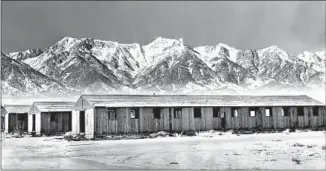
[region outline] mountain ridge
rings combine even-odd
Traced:
[[[22,52],[15,52],[7,54],[8,57],[29,66],[44,75],[60,83],[70,91],[108,92],[117,90],[132,91],[151,89],[157,91],[178,91],[194,86],[199,89],[219,90],[228,87],[236,91],[253,90],[272,85],[287,87],[287,85],[304,89],[316,87],[323,87],[325,83],[325,50],[313,52],[304,51],[295,56],[274,45],[261,49],[238,49],[222,43],[216,45],[192,47],[185,45],[182,38],[178,40],[160,37],[145,45],[137,43],[127,44],[121,44],[117,42],[88,38],[77,39],[70,37],[65,37],[51,46],[42,50],[29,50]],[[4,94],[13,92],[2,90]],[[7,82],[2,76],[2,81]]]

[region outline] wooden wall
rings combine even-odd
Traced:
[[[36,118],[35,123],[36,121],[35,125],[36,123],[36,133],[37,135],[41,134],[41,113],[36,113],[35,116],[36,114]]]
[[[72,133],[75,135],[80,133],[79,117],[79,112],[81,111],[73,110],[72,113]]]
[[[1,130],[4,130],[5,128],[5,117],[3,116],[1,116]]]
[[[9,114],[5,114],[5,132],[6,134],[9,133],[9,125],[8,127],[9,119]]]
[[[201,118],[194,118],[194,108],[190,107],[186,107],[182,108],[181,118],[174,118],[174,108],[161,108],[160,119],[154,119],[153,108],[139,108],[139,119],[132,119],[130,115],[130,108],[116,108],[117,117],[116,120],[109,120],[107,109],[104,107],[96,107],[93,112],[94,112],[93,118],[90,116],[94,123],[93,127],[95,134],[129,133],[146,132],[171,131],[196,131],[216,129],[222,129],[222,120],[221,116],[213,117],[213,107],[204,107],[200,109],[202,113]],[[232,117],[231,113],[232,111],[230,107],[219,108],[220,114],[225,113],[225,129],[251,129],[259,127],[268,129],[269,128],[286,128],[295,127],[300,128],[309,127],[324,126],[326,125],[325,116],[325,107],[318,107],[319,116],[312,116],[312,107],[305,107],[303,116],[298,116],[298,111],[296,107],[289,107],[289,116],[282,116],[282,107],[270,107],[271,111],[271,116],[266,116],[266,111],[264,107],[256,108],[256,116],[250,116],[250,112],[248,107],[238,107],[238,117]],[[75,118],[79,118],[76,114]],[[79,129],[78,125],[76,129]],[[77,126],[78,121],[76,121]]]
[[[43,112],[45,113],[41,113],[41,133],[50,134],[61,133],[65,133],[71,131],[72,117],[71,119],[72,115],[71,112]],[[55,120],[51,121],[51,115],[54,114]]]
[[[29,122],[28,127],[28,133],[31,133],[32,132],[33,120],[32,119],[33,115],[32,114],[28,114],[28,124]]]
[[[21,132],[21,133],[29,131],[28,130],[28,114],[26,113],[22,114],[10,113],[8,115],[8,133],[13,132]],[[19,120],[18,117],[20,116],[24,117],[23,120]]]
[[[85,137],[88,138],[94,138],[95,128],[95,124],[94,109],[92,108],[85,110]]]

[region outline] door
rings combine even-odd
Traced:
[[[36,123],[36,117],[34,113],[32,116],[32,132],[35,132],[35,126],[36,128],[35,124],[36,125],[35,121]]]
[[[85,111],[80,111],[79,119],[80,123],[80,133],[84,133],[85,131]]]
[[[172,129],[172,108],[169,108],[169,130],[171,133]]]
[[[225,128],[226,126],[225,116],[226,118],[225,113],[224,111],[222,112],[221,113],[221,126],[223,130]]]
[[[261,127],[262,125],[262,121],[263,111],[264,109],[263,108],[259,108],[257,111],[257,116],[256,125],[257,127]],[[270,113],[269,114],[270,116]]]
[[[68,116],[68,130],[71,131],[72,131],[72,112],[70,112]]]
[[[15,124],[14,120],[15,121],[14,119],[15,117],[14,118],[15,114],[11,113],[9,113],[8,116],[8,133],[10,133],[14,130]]]

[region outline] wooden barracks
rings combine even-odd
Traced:
[[[307,96],[252,96],[230,95],[81,95],[77,102],[34,102],[32,106],[22,106],[14,108],[11,106],[3,106],[2,111],[5,111],[5,132],[12,132],[18,129],[23,132],[28,131],[29,133],[34,132],[37,134],[52,134],[69,132],[70,130],[74,134],[84,133],[87,138],[92,138],[98,135],[121,133],[132,133],[166,131],[176,132],[183,131],[198,131],[216,129],[240,129],[245,128],[254,129],[258,127],[269,129],[278,128],[296,128],[319,127],[326,126],[326,118],[325,105]],[[24,117],[18,117],[19,121],[15,121],[14,117],[24,114]],[[21,126],[12,126],[12,124],[17,124]]]
[[[93,138],[95,135],[121,133],[153,132],[160,131],[180,131],[222,129],[230,129],[253,128],[259,127],[266,128],[285,128],[296,127],[298,128],[326,126],[325,106],[321,103],[307,96],[259,96],[203,95],[82,95],[75,104],[72,114],[72,131],[75,135],[84,132],[87,138]]]

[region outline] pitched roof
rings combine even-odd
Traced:
[[[38,112],[57,112],[72,111],[73,109],[74,102],[63,102],[52,101],[48,102],[34,102],[31,108],[30,112],[32,113],[37,111]]]
[[[28,113],[29,110],[31,106],[29,105],[4,105],[3,108],[4,108],[4,112],[7,113]]]
[[[191,106],[211,106],[209,107],[218,106],[283,106],[318,106],[325,105],[305,95],[295,96],[259,96],[237,95],[82,95],[80,98],[83,104],[87,106],[86,101],[89,105],[94,106],[123,107],[167,107],[178,106],[182,107]]]

